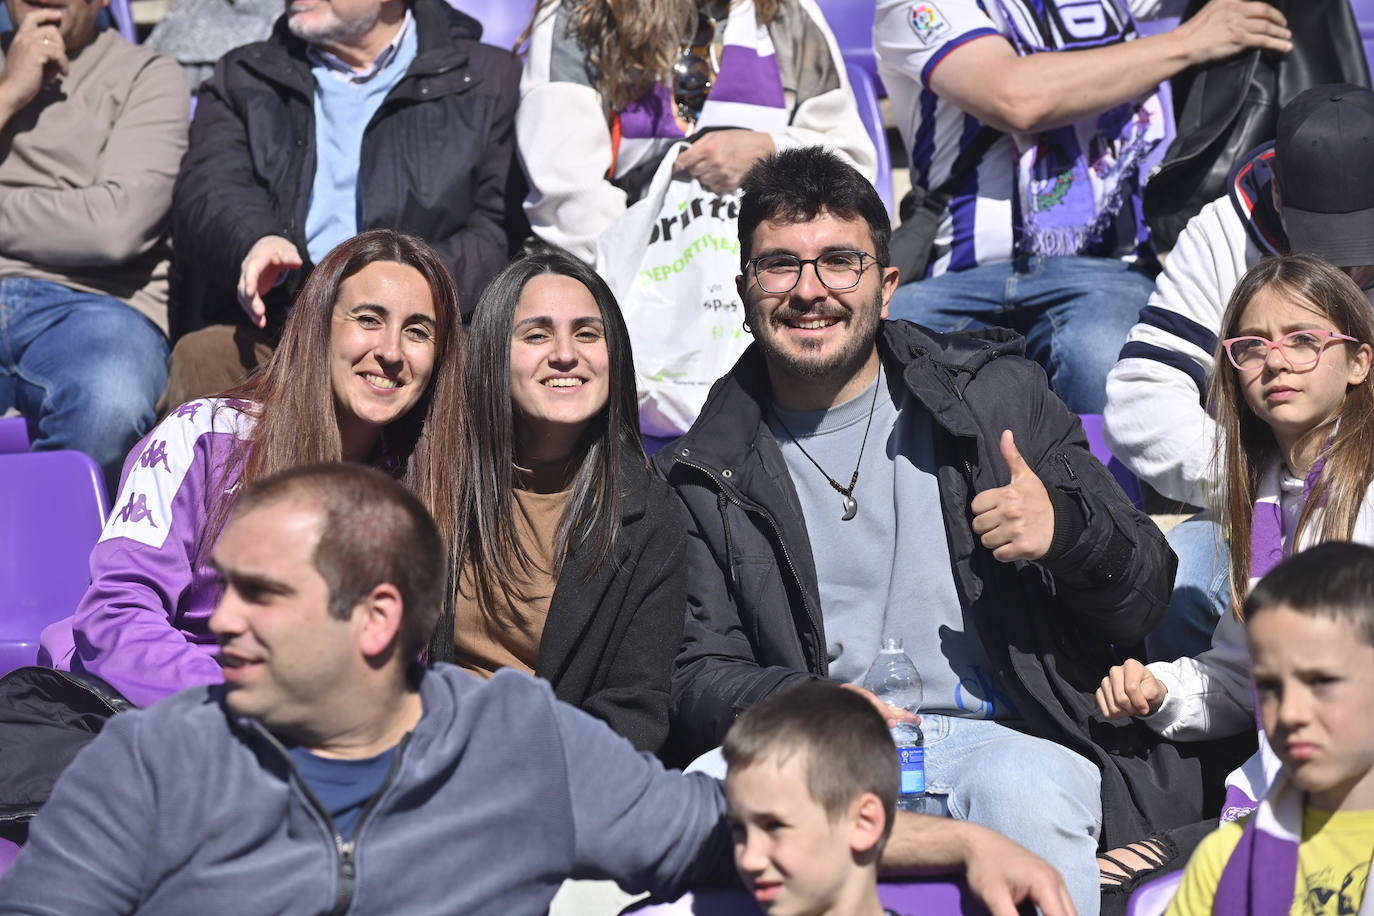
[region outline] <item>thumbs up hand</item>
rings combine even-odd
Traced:
[[[1054,508],[1044,485],[1017,450],[1011,430],[1004,430],[1000,442],[1001,453],[1010,471],[1011,479],[1009,485],[980,492],[971,503],[973,531],[981,536],[981,542],[999,561],[1038,560],[1048,552],[1054,535]]]

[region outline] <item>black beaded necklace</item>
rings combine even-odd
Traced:
[[[857,514],[858,504],[853,495],[859,476],[860,467],[876,406],[878,391],[881,386],[881,371],[874,383],[874,393],[858,458],[848,487],[843,487],[823,469],[815,459],[805,449],[795,435],[789,428],[776,409],[770,407],[774,416],[797,448],[816,468],[826,479],[835,491],[843,497],[842,505],[843,509],[842,520],[849,521]]]

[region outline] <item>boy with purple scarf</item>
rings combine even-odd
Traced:
[[[1365,894],[1374,846],[1374,719],[1368,712],[1374,701],[1374,548],[1346,542],[1328,542],[1283,561],[1252,590],[1244,609],[1260,726],[1283,768],[1252,817],[1225,824],[1203,841],[1190,862],[1167,916],[1197,914],[1374,913],[1374,897]]]

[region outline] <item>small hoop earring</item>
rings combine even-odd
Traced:
[[[744,331],[752,336],[753,335],[753,331],[747,320],[742,321],[742,327]]]

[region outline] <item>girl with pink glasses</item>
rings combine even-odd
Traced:
[[[1227,535],[1232,611],[1219,619],[1211,649],[1195,657],[1143,665],[1134,659],[1111,669],[1097,693],[1099,707],[1108,720],[1137,716],[1169,740],[1194,741],[1234,736],[1256,726],[1241,606],[1252,585],[1286,556],[1318,543],[1346,539],[1374,545],[1374,385],[1369,383],[1374,337],[1374,311],[1358,286],[1342,271],[1310,256],[1284,256],[1261,261],[1237,283],[1224,314],[1208,404],[1220,427],[1215,458],[1219,485],[1211,504]],[[1277,773],[1278,762],[1262,740],[1260,753],[1231,777],[1223,819],[1234,819],[1252,808]],[[1172,836],[1159,845],[1177,857],[1170,865],[1184,864]]]

